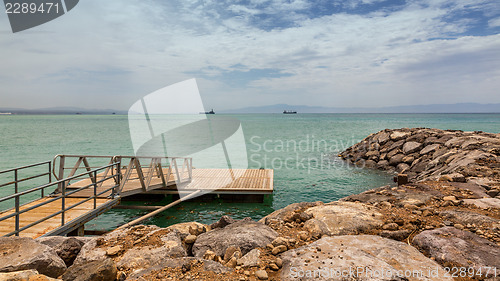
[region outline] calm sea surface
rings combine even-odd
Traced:
[[[383,172],[353,168],[336,158],[338,153],[370,134],[386,128],[419,127],[426,127],[500,133],[500,114],[300,114],[294,115],[272,114],[249,114],[245,115],[231,115],[241,121],[247,147],[250,168],[275,168],[274,195],[266,199],[264,204],[251,204],[215,202],[185,202],[146,222],[163,226],[185,221],[214,222],[223,215],[229,215],[235,218],[251,217],[258,219],[275,210],[295,202],[312,201],[331,201],[372,188],[391,183],[391,175]],[[0,115],[0,170],[52,159],[57,154],[124,155],[133,155],[127,116],[113,115],[106,116],[82,115]],[[128,210],[112,210],[87,224],[85,228],[103,230],[110,229],[146,213],[144,211]],[[10,194],[13,190],[4,187],[0,189],[0,197]],[[151,203],[157,205],[165,204],[165,201]],[[9,179],[0,176],[1,183]],[[0,204],[0,210],[9,206]]]

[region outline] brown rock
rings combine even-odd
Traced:
[[[272,253],[273,255],[277,255],[288,250],[287,246],[283,245],[279,245],[279,246],[273,248]]]

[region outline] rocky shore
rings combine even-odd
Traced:
[[[411,129],[385,130],[372,135],[338,155],[348,162],[361,167],[386,170],[408,181],[397,186],[383,186],[330,203],[316,202],[295,203],[274,212],[256,222],[249,218],[237,221],[225,216],[210,226],[191,221],[164,228],[141,225],[114,231],[99,237],[52,237],[35,239],[21,238],[0,238],[0,280],[252,280],[500,280],[500,134],[416,128]]]

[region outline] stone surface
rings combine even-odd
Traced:
[[[463,200],[465,204],[470,204],[474,205],[479,208],[485,209],[490,208],[500,208],[500,199],[496,198],[484,198],[480,199],[465,199]]]
[[[307,218],[303,218],[299,217],[304,214],[298,211],[319,205],[323,205],[325,203],[317,201],[319,202],[308,202],[294,203],[289,205],[284,208],[275,211],[258,221],[267,225],[273,222],[289,222],[294,221],[297,217],[303,221]]]
[[[471,211],[453,210],[447,210],[439,213],[440,216],[447,220],[452,220],[452,221],[460,223],[464,225],[471,224],[479,224],[477,225],[483,224],[488,225],[492,227],[500,227],[500,220],[495,218],[480,214]]]
[[[264,270],[259,270],[255,272],[255,276],[260,280],[266,280],[268,279],[268,275],[266,271]]]
[[[435,152],[440,146],[439,144],[433,144],[429,145],[422,149],[419,153],[419,154],[424,155],[426,154]]]
[[[40,273],[52,277],[59,277],[67,268],[64,262],[57,254],[55,250],[48,246],[37,242],[33,239],[29,238],[9,237],[0,237],[0,265],[0,272],[8,272],[24,270],[36,270]]]
[[[143,225],[125,229],[116,230],[84,245],[81,250],[74,263],[75,264],[87,263],[91,261],[107,260],[107,252],[109,248],[120,245],[125,246],[125,241],[132,238],[137,239],[132,246],[123,247],[117,256],[113,256],[119,269],[135,269],[146,268],[165,258],[174,258],[183,257],[188,255],[183,247],[179,232],[175,229],[163,229],[156,226],[141,226]],[[109,246],[100,246],[105,243],[109,244]]]
[[[460,230],[454,227],[445,227],[437,229],[424,231],[414,237],[413,242],[416,246],[420,248],[428,255],[434,258],[441,263],[452,264],[463,267],[473,267],[476,271],[481,268],[484,273],[487,267],[493,267],[500,268],[500,246],[497,245],[468,231]]]
[[[207,231],[208,230],[208,226],[197,222],[183,222],[185,223],[180,223],[172,225],[167,227],[167,229],[174,229],[180,232],[181,238],[183,238],[191,234],[192,235],[198,235]]]
[[[281,257],[283,261],[283,267],[281,271],[281,280],[407,280],[402,278],[393,277],[399,275],[405,276],[404,270],[414,271],[421,274],[422,278],[409,278],[408,280],[454,280],[443,276],[444,271],[437,263],[426,257],[413,247],[408,244],[372,235],[344,236],[324,237],[313,243],[284,253]],[[439,268],[438,276],[433,277],[430,272]],[[340,276],[335,278],[336,272],[345,273],[344,279]],[[349,275],[349,269],[353,271]],[[301,275],[305,277],[296,278]],[[393,275],[390,278],[390,271]],[[384,272],[383,276],[379,273]],[[359,275],[357,270],[359,267]]]
[[[423,144],[418,142],[414,142],[410,141],[411,142],[406,142],[403,146],[403,153],[406,154],[410,154],[415,152],[420,151],[423,145]]]
[[[304,228],[311,233],[319,232],[323,235],[336,235],[359,234],[374,228],[382,227],[382,215],[373,208],[361,203],[345,202],[333,202],[331,203],[310,208],[305,211],[314,217],[305,223]]]
[[[202,269],[205,271],[209,271],[217,273],[223,273],[232,271],[233,269],[227,267],[217,262],[191,257],[182,257],[184,258],[166,259],[162,260],[157,264],[149,268],[136,271],[131,274],[126,280],[129,281],[142,281],[147,280],[142,277],[154,271],[161,270],[168,267],[171,268],[181,268],[186,265],[196,262],[203,263]]]
[[[237,264],[243,267],[250,267],[259,266],[260,258],[259,260],[260,254],[260,250],[258,249],[254,249],[239,259],[237,260]]]
[[[187,244],[191,244],[195,243],[195,242],[197,238],[197,236],[195,235],[191,235],[191,234],[187,236],[184,241]]]
[[[23,271],[8,272],[4,273],[0,273],[0,281],[26,281],[31,277],[33,277],[39,274],[38,271],[34,270],[21,270]]]
[[[212,250],[219,256],[223,256],[225,253],[227,248],[231,246],[239,247],[243,255],[258,247],[263,247],[272,242],[277,237],[277,233],[269,227],[261,223],[253,221],[250,219],[244,219],[228,225],[223,228],[217,228],[208,232],[199,235],[193,246],[193,254],[197,257],[201,257],[208,250]]]
[[[116,265],[112,259],[104,259],[106,260],[93,261],[85,263],[81,263],[76,265],[71,266],[62,276],[63,281],[92,281],[96,280],[103,281],[112,281],[116,280],[117,274],[117,269]]]
[[[58,255],[65,263],[67,267],[71,266],[76,258],[82,247],[85,243],[81,240],[72,237],[54,236],[48,237],[41,237],[36,239],[37,242],[41,243],[50,247],[54,249]]]

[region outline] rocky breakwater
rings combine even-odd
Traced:
[[[438,180],[456,182],[469,182],[474,183],[485,188],[488,196],[493,198],[500,195],[500,134],[496,134],[481,132],[467,132],[452,130],[445,130],[422,128],[387,129],[370,135],[340,154],[343,159],[353,164],[369,168],[373,168],[407,174],[411,181]]]

